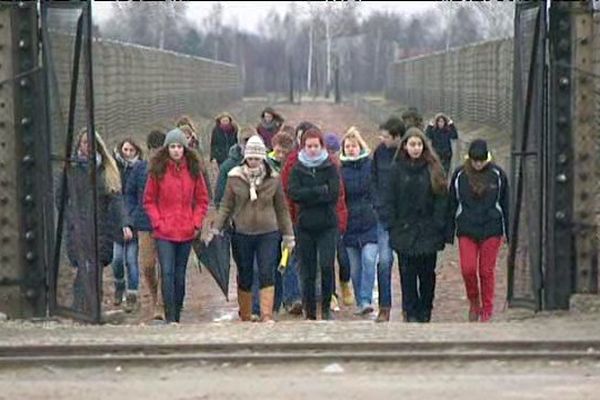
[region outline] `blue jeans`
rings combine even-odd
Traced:
[[[137,291],[139,287],[139,276],[138,253],[138,243],[137,239],[133,239],[122,244],[114,241],[113,248],[113,255],[112,266],[115,282],[115,289],[117,290],[124,291],[126,286],[125,277],[125,269],[127,272],[127,291]]]
[[[382,224],[378,223],[377,228],[378,252],[379,256],[377,270],[377,277],[379,297],[379,308],[391,308],[392,295],[391,292],[391,276],[393,260],[393,252],[389,240],[389,232],[385,230]]]
[[[191,248],[192,241],[178,243],[159,239],[156,239],[159,260],[161,269],[162,289],[165,313],[165,318],[167,322],[179,322],[185,294],[186,282],[186,274],[187,264]]]
[[[283,274],[276,270],[274,271],[275,275],[275,289],[274,310],[278,311],[282,304],[290,307],[293,303],[301,301],[301,295],[298,268],[298,257],[296,256],[296,252],[292,252],[289,260],[288,265]]]
[[[376,243],[367,243],[362,246],[362,248],[346,247],[350,263],[352,280],[355,295],[356,303],[359,308],[372,304],[372,296],[375,277],[375,266],[377,258],[378,247]]]

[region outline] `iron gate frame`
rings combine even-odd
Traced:
[[[50,38],[47,21],[49,9],[73,9],[81,12],[78,18],[74,48],[69,105],[67,136],[65,142],[65,157],[50,155],[48,160],[63,161],[61,198],[59,203],[58,220],[55,227],[53,218],[47,231],[52,232],[47,241],[47,247],[48,259],[52,261],[48,269],[49,295],[49,315],[59,315],[87,322],[96,323],[102,323],[102,276],[101,271],[103,267],[98,265],[99,256],[98,241],[97,212],[96,161],[95,157],[90,157],[90,184],[92,192],[94,259],[93,279],[94,285],[91,315],[58,304],[57,293],[58,277],[60,265],[60,254],[61,250],[67,187],[66,173],[71,156],[74,132],[75,109],[77,105],[77,92],[80,74],[80,64],[83,51],[84,65],[85,104],[87,136],[88,141],[91,145],[91,155],[96,153],[93,87],[92,44],[92,17],[91,2],[66,1],[68,2],[40,2],[44,67],[44,85],[46,92],[46,109],[50,110],[49,102],[51,83],[55,83],[52,67],[52,54],[49,48]],[[53,179],[47,179],[47,193],[54,193]],[[50,118],[47,118],[47,134],[51,140],[53,135]],[[48,145],[48,152],[52,146]],[[48,168],[50,175],[52,168]]]

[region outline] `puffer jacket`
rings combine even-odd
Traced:
[[[202,175],[194,179],[189,171],[186,159],[185,158],[177,164],[172,160],[168,160],[166,173],[160,180],[156,177],[149,176],[144,195],[144,207],[150,219],[152,225],[154,238],[176,242],[186,242],[195,239],[195,232],[201,228],[208,207],[209,199],[207,188]]]
[[[239,129],[238,125],[230,114],[226,113],[220,113],[215,119],[215,126],[212,131],[211,140],[210,160],[215,159],[220,166],[228,158],[229,150],[231,147],[238,143],[238,133]],[[231,122],[231,131],[223,130],[220,124],[220,119],[227,116]]]
[[[137,231],[150,232],[152,228],[149,218],[143,206],[144,192],[147,180],[149,163],[145,160],[141,160],[134,165],[125,185],[124,197],[127,213],[133,225],[134,230]]]
[[[442,161],[443,160],[450,160],[453,154],[451,141],[458,139],[458,133],[454,124],[450,122],[449,118],[445,115],[439,112],[435,117],[428,125],[425,132],[432,144],[432,146]],[[441,129],[437,127],[437,119],[442,118],[445,122],[445,126]]]
[[[371,178],[371,161],[367,153],[363,157],[353,161],[342,159],[342,163],[341,172],[346,193],[346,203],[348,211],[348,226],[343,238],[345,246],[350,247],[361,248],[368,243],[377,243],[377,219],[373,204],[373,194],[374,190],[373,181]]]

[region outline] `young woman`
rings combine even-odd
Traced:
[[[271,107],[268,107],[263,110],[261,114],[261,118],[260,122],[256,128],[259,135],[260,135],[268,150],[268,151],[272,150],[272,138],[279,130],[284,122],[284,118]]]
[[[508,241],[509,192],[508,180],[504,171],[494,163],[484,140],[474,140],[470,146],[467,158],[463,166],[457,168],[452,177],[450,188],[450,208],[449,229],[451,241],[456,233],[459,241],[460,260],[462,273],[469,302],[469,321],[474,322],[479,321],[486,322],[490,320],[493,312],[495,285],[495,271],[498,253],[504,237]]]
[[[228,158],[229,149],[238,142],[238,127],[230,113],[223,112],[215,118],[215,126],[212,131],[211,140],[211,146],[210,157],[211,161],[215,161],[219,168],[224,161]]]
[[[78,135],[72,160],[65,168],[66,176],[59,176],[56,200],[58,210],[64,207],[67,254],[71,264],[77,271],[73,287],[73,308],[78,311],[92,313],[100,307],[93,295],[95,290],[94,269],[109,265],[113,257],[113,243],[119,241],[130,241],[133,235],[123,202],[121,181],[118,167],[108,151],[100,135],[96,132],[94,136],[95,140],[96,153],[92,155],[92,147],[87,130],[83,129]],[[93,207],[93,191],[90,185],[90,171],[95,160],[96,172],[96,211]],[[97,224],[98,264],[96,264],[95,250],[94,220]],[[67,192],[63,192],[65,179]],[[61,204],[64,196],[65,204]]]
[[[252,310],[252,288],[255,256],[258,264],[260,289],[260,306],[261,322],[273,322],[274,282],[274,272],[279,261],[281,234],[283,234],[283,246],[293,250],[295,244],[291,222],[279,176],[266,161],[267,149],[259,136],[252,136],[245,145],[243,165],[236,167],[229,172],[224,198],[221,202],[217,216],[207,241],[220,231],[231,216],[235,226],[235,232],[232,238],[234,254],[238,268],[238,301],[240,310],[239,314],[242,321],[250,321]]]
[[[396,166],[390,179],[391,183],[388,193],[388,203],[390,219],[390,240],[392,248],[398,253],[403,297],[403,309],[407,312],[407,322],[430,322],[435,291],[437,252],[443,250],[445,244],[446,222],[448,200],[445,174],[436,154],[429,146],[428,140],[420,129],[412,127],[405,134],[396,153]]]
[[[435,116],[433,121],[428,124],[425,134],[431,141],[433,148],[438,155],[444,168],[446,175],[448,175],[450,171],[451,162],[453,154],[452,145],[452,141],[458,139],[458,133],[454,124],[445,114],[440,113]]]
[[[298,252],[300,260],[302,281],[303,299],[306,319],[315,320],[317,316],[317,307],[315,295],[315,284],[318,267],[321,271],[322,301],[321,305],[322,319],[327,320],[332,319],[330,308],[332,290],[336,243],[338,235],[338,217],[336,213],[336,205],[338,201],[340,189],[340,177],[337,167],[333,164],[325,147],[322,133],[317,129],[310,129],[302,135],[301,148],[298,158],[298,163],[293,167],[289,180],[288,194],[291,200],[298,205]]]
[[[152,301],[153,314],[153,318],[157,320],[164,320],[164,305],[162,299],[161,291],[159,290],[160,280],[158,264],[158,257],[155,240],[152,236],[152,226],[148,216],[144,209],[143,202],[145,186],[147,181],[149,164],[147,160],[140,160],[133,168],[125,186],[125,197],[128,215],[132,221],[134,229],[137,234],[139,250],[139,264],[145,283],[149,289]],[[162,131],[153,130],[148,134],[146,142],[149,157],[152,158],[162,149],[165,139],[165,135]]]
[[[115,282],[115,292],[114,305],[121,305],[126,288],[127,289],[125,309],[126,312],[132,312],[137,303],[137,299],[139,283],[138,250],[138,242],[136,232],[133,231],[134,237],[128,241],[122,240],[114,241],[112,266]],[[119,169],[122,187],[125,188],[135,165],[142,159],[142,151],[132,138],[127,138],[119,143],[119,144],[113,151],[114,158]],[[127,273],[127,280],[125,280],[125,269]]]
[[[185,294],[186,269],[192,242],[199,234],[209,203],[207,188],[201,173],[197,153],[189,149],[185,135],[178,127],[167,134],[163,147],[151,161],[149,176],[144,195],[144,207],[150,219],[156,241],[161,268],[162,290],[165,309],[165,319],[167,323],[180,322],[180,314]]]
[[[372,298],[378,250],[377,241],[377,219],[373,204],[373,187],[371,177],[371,169],[370,150],[359,132],[355,127],[351,127],[344,136],[342,143],[342,152],[341,156],[343,181],[346,192],[346,202],[348,210],[348,227],[343,239],[344,245],[349,257],[353,285],[356,303],[358,308],[357,315],[365,315],[373,313]]]

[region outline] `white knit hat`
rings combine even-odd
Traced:
[[[259,158],[266,161],[267,150],[265,145],[261,137],[257,135],[254,135],[248,140],[245,146],[244,151],[244,159],[251,158]]]

